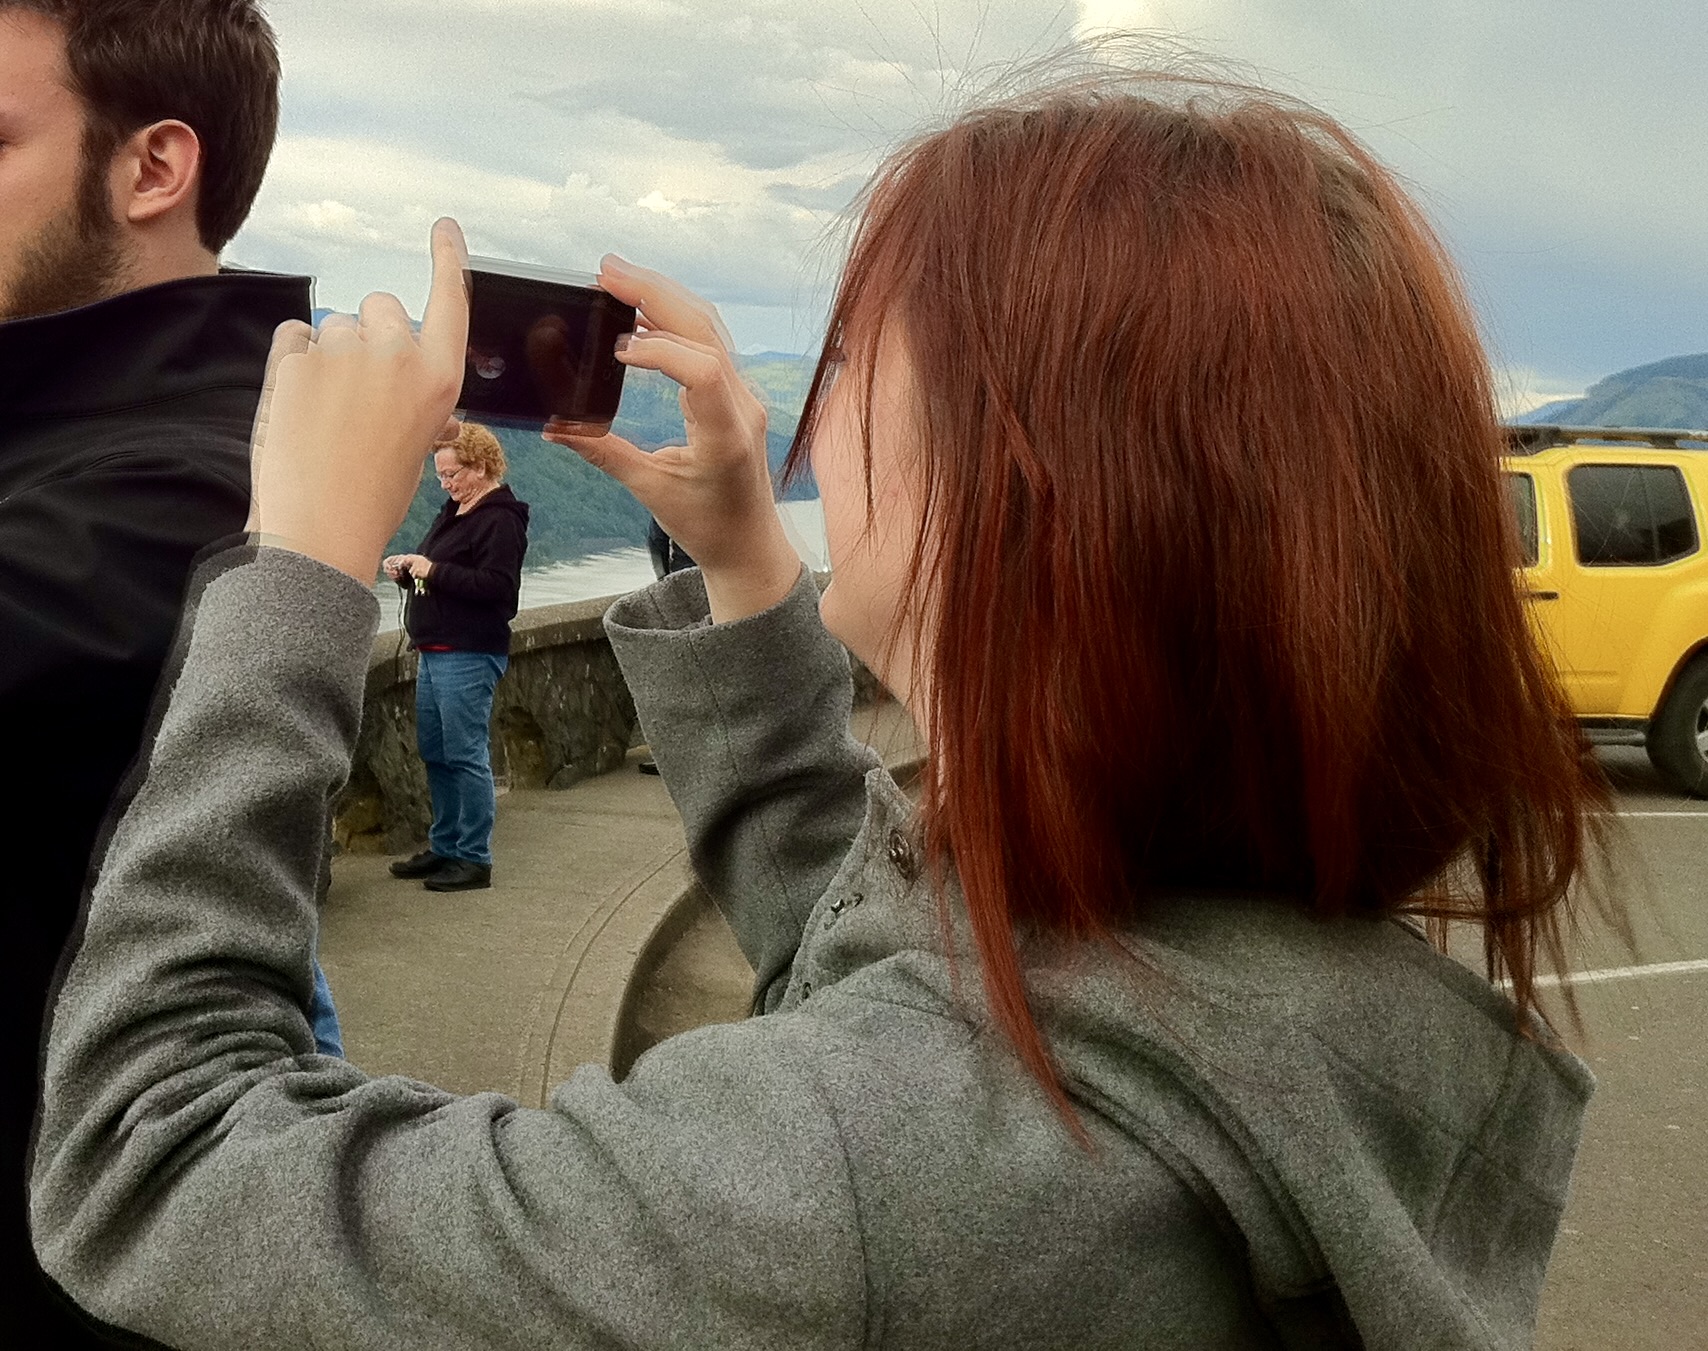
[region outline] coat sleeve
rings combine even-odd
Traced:
[[[370,1079],[344,1061],[314,1055],[308,1019],[316,876],[325,808],[347,773],[376,603],[361,585],[303,557],[266,548],[220,573],[202,593],[174,692],[155,739],[147,775],[118,827],[86,913],[84,936],[53,1008],[32,1177],[31,1231],[46,1270],[94,1314],[181,1348],[397,1348],[858,1345],[864,1323],[864,1273],[847,1168],[834,1116],[782,1019],[696,1033],[656,1050],[621,1087],[595,1066],[581,1070],[539,1111],[491,1094],[462,1098],[401,1078]]]
[[[613,605],[605,622],[656,761],[682,817],[695,870],[725,916],[756,974],[755,1010],[768,1013],[781,999],[810,912],[835,875],[866,817],[865,776],[881,762],[849,734],[852,683],[847,653],[822,626],[815,583],[805,570],[790,595],[766,612],[735,622],[712,626],[699,571],[677,573]]]
[[[520,584],[520,575],[527,548],[527,530],[521,519],[509,511],[492,509],[481,523],[483,528],[473,542],[476,561],[468,564],[435,561],[426,581],[427,589],[462,600],[498,604],[515,602]]]

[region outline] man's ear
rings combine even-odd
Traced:
[[[126,140],[116,153],[113,180],[118,215],[135,225],[146,225],[186,206],[193,215],[201,179],[202,149],[198,135],[188,124],[175,120],[165,120],[143,127]]]

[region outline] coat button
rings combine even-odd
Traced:
[[[812,994],[812,986],[810,982],[802,982],[800,997],[802,1002],[808,1001]]]
[[[899,829],[892,829],[888,838],[888,857],[891,864],[906,882],[911,885],[918,877],[918,865],[911,847]]]
[[[864,898],[860,892],[851,895],[838,897],[828,908],[826,927],[832,924],[846,911],[860,905]]]

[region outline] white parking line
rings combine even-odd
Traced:
[[[1573,974],[1570,978],[1573,985],[1600,983],[1638,977],[1702,973],[1708,973],[1708,959],[1691,960],[1585,971]],[[1535,979],[1536,987],[1558,987],[1562,982],[1560,976],[1546,975]]]

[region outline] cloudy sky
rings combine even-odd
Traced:
[[[228,258],[248,265],[315,273],[320,304],[350,309],[368,289],[395,290],[414,309],[426,290],[426,230],[440,213],[463,220],[475,251],[589,270],[608,249],[671,272],[718,301],[741,348],[801,351],[816,346],[826,285],[836,272],[841,212],[889,145],[916,127],[942,118],[998,68],[1107,27],[1159,30],[1335,113],[1410,181],[1464,268],[1513,408],[1580,391],[1603,374],[1668,355],[1708,350],[1708,116],[1701,93],[1708,12],[1703,0],[968,0],[271,0],[285,66],[284,128],[263,195]]]

